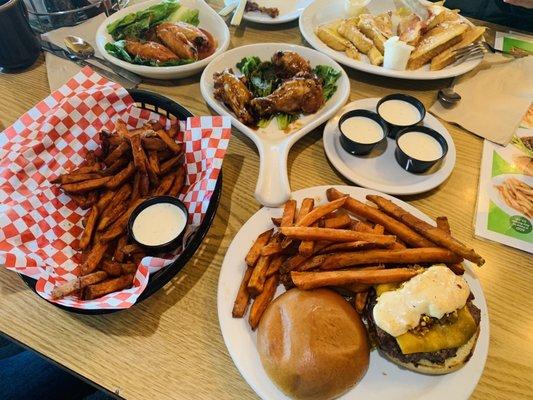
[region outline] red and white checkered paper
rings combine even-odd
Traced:
[[[81,255],[75,249],[82,230],[82,218],[86,211],[81,209],[56,185],[50,184],[50,179],[82,163],[86,151],[98,148],[98,132],[104,129],[113,130],[116,119],[125,120],[131,129],[137,128],[147,121],[156,119],[167,126],[177,123],[150,111],[135,107],[133,100],[124,88],[103,78],[89,68],[85,68],[67,83],[27,112],[11,126],[0,133],[0,264],[11,270],[37,279],[36,289],[41,296],[50,300],[50,293],[55,285],[76,278]],[[204,217],[220,171],[231,133],[230,117],[191,117],[186,121],[180,121],[180,134],[185,144],[186,155],[187,185],[181,196],[190,213],[189,227],[185,237],[190,237]],[[55,302],[66,306],[87,309],[116,309],[127,308],[134,304],[147,285],[149,275],[171,263],[180,252],[166,258],[145,257],[138,268],[132,288],[89,301],[83,301],[71,296]]]

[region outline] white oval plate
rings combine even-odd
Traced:
[[[272,25],[285,23],[293,21],[299,18],[300,15],[305,8],[314,1],[312,0],[253,0],[260,6],[277,8],[280,10],[278,17],[274,18],[259,12],[245,12],[243,16],[244,20],[260,24],[267,24]],[[233,0],[226,0],[224,4],[228,5],[236,2]]]
[[[337,61],[349,67],[377,75],[385,76],[404,79],[425,80],[442,79],[457,76],[465,73],[476,67],[481,61],[481,59],[473,60],[456,65],[452,65],[438,71],[429,71],[429,65],[426,65],[417,70],[409,71],[397,71],[388,69],[370,64],[366,56],[363,54],[361,60],[354,60],[348,57],[342,52],[331,49],[320,40],[315,34],[315,30],[319,25],[343,18],[348,17],[344,9],[344,0],[316,0],[307,7],[302,13],[299,22],[300,30],[306,41],[314,48],[328,55]],[[370,13],[377,14],[396,9],[393,0],[381,0],[379,1],[372,1],[367,7]]]
[[[113,42],[112,36],[108,34],[106,29],[109,24],[117,20],[122,18],[128,14],[143,10],[153,5],[161,3],[161,0],[150,0],[123,9],[113,14],[104,20],[97,30],[95,41],[99,51],[106,59],[115,64],[137,74],[147,78],[167,80],[187,77],[199,72],[213,59],[223,52],[228,48],[230,41],[230,35],[229,30],[224,21],[207,3],[202,0],[180,0],[181,4],[187,7],[199,10],[199,27],[206,30],[211,33],[218,43],[217,49],[211,56],[193,63],[179,66],[159,67],[155,67],[140,65],[135,65],[119,59],[109,54],[104,47],[106,43]]]
[[[345,400],[417,400],[430,400],[468,399],[476,386],[483,371],[487,356],[489,343],[489,327],[488,312],[483,292],[479,281],[470,267],[471,263],[466,263],[465,277],[475,297],[474,303],[481,311],[480,335],[472,357],[462,369],[450,374],[438,376],[423,375],[403,369],[383,358],[375,351],[371,352],[369,370],[360,383],[338,399]],[[283,210],[275,208],[262,208],[247,221],[234,238],[226,253],[219,277],[217,298],[218,314],[222,334],[229,353],[242,376],[261,398],[267,400],[290,400],[270,380],[262,367],[256,347],[256,333],[250,330],[247,317],[235,320],[231,315],[234,300],[240,284],[245,266],[244,260],[246,253],[258,234],[272,227],[271,217],[279,217]],[[294,192],[291,196],[299,202],[306,197],[313,197],[319,204],[327,201],[325,192],[330,186],[319,186]],[[367,194],[382,194],[371,190],[347,186],[336,186],[337,189],[363,202]],[[428,222],[433,223],[428,216],[406,203],[387,195],[383,195],[416,216]],[[279,286],[276,297],[284,291],[283,286]]]
[[[290,188],[287,173],[287,155],[293,144],[302,137],[332,117],[348,100],[350,89],[350,82],[343,68],[327,56],[310,48],[301,46],[281,43],[263,43],[244,46],[229,50],[212,61],[206,68],[201,77],[200,84],[202,95],[208,104],[217,114],[230,116],[234,127],[250,138],[258,148],[260,159],[260,165],[258,181],[255,192],[255,196],[258,202],[267,206],[278,206],[284,203],[290,196]],[[213,73],[222,71],[227,68],[233,68],[234,72],[238,72],[236,65],[244,56],[256,56],[263,60],[270,60],[275,51],[295,51],[310,62],[312,67],[319,65],[327,65],[342,73],[337,82],[337,91],[316,114],[302,116],[296,123],[300,128],[290,133],[279,130],[274,118],[266,128],[253,129],[240,122],[229,108],[214,98],[213,93]]]
[[[395,195],[407,195],[421,193],[432,189],[438,186],[448,178],[454,167],[456,159],[456,149],[452,138],[444,126],[431,114],[427,113],[422,124],[441,133],[448,143],[448,152],[445,158],[424,174],[416,174],[405,171],[397,162],[394,154],[396,146],[395,140],[389,138],[377,147],[367,156],[354,156],[346,152],[340,144],[340,132],[338,128],[338,122],[341,116],[348,111],[356,109],[365,109],[375,112],[379,98],[370,98],[351,102],[344,107],[325,126],[323,136],[324,149],[327,157],[332,164],[345,178],[361,186]]]
[[[511,207],[505,202],[500,193],[495,186],[500,185],[507,179],[514,178],[528,185],[533,187],[533,177],[517,174],[505,174],[501,175],[498,175],[492,178],[491,185],[489,191],[489,197],[499,208],[510,216],[519,215],[532,220],[521,212]]]

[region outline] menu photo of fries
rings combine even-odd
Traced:
[[[128,219],[135,208],[144,200],[155,195],[179,196],[185,184],[185,169],[183,165],[184,152],[183,145],[177,142],[178,125],[165,130],[159,122],[148,122],[140,129],[129,130],[125,122],[119,118],[113,132],[100,131],[100,147],[95,151],[88,151],[82,164],[75,169],[55,177],[51,182],[58,185],[80,207],[88,210],[83,220],[84,228],[78,242],[78,248],[82,255],[82,261],[77,278],[59,285],[53,289],[51,297],[55,300],[71,295],[75,295],[84,300],[91,300],[132,286],[137,267],[146,254],[139,246],[130,242],[127,232]]]
[[[256,329],[266,308],[273,299],[279,284],[283,284],[287,290],[294,287],[304,290],[328,287],[350,297],[357,312],[362,313],[370,290],[374,285],[405,282],[423,271],[425,267],[438,263],[446,264],[457,276],[465,273],[462,261],[466,259],[480,266],[484,264],[484,259],[473,250],[452,237],[447,217],[438,217],[434,226],[403,209],[388,198],[375,194],[366,195],[366,199],[371,205],[362,202],[331,187],[326,193],[329,203],[318,205],[312,197],[303,199],[299,205],[294,199],[286,202],[281,216],[272,218],[272,227],[259,235],[249,250],[245,259],[246,269],[242,271],[242,280],[235,299],[232,314],[234,318],[244,318],[249,308],[248,319],[251,330]]]

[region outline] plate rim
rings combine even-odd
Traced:
[[[217,286],[217,311],[221,333],[227,350],[234,364],[243,378],[246,382],[260,398],[267,399],[264,392],[256,386],[255,382],[250,379],[248,371],[244,369],[242,365],[237,362],[234,356],[233,349],[228,336],[228,329],[224,327],[233,319],[230,315],[230,309],[223,309],[223,296],[221,288],[223,284],[221,278],[225,269],[230,268],[225,266],[231,262],[227,260],[227,254],[235,243],[235,239],[239,233],[254,217],[265,209],[273,209],[268,207],[262,207],[251,216],[241,227],[232,240],[225,255],[220,271]],[[484,316],[484,320],[480,326],[482,328],[476,345],[476,352],[480,354],[481,369],[476,377],[469,385],[467,390],[462,392],[465,400],[469,398],[472,393],[475,389],[485,369],[490,343],[490,322],[486,298],[480,280],[472,267],[473,264],[465,260],[464,264],[467,270],[478,287],[481,295],[479,307]],[[319,185],[298,190],[292,193],[292,197],[303,192],[312,191],[324,191],[332,187],[344,192],[371,192],[382,195],[397,202],[401,207],[405,207],[410,212],[415,211],[415,214],[427,221],[433,221],[428,215],[414,206],[393,196],[379,192],[375,190],[343,185]],[[281,400],[290,399],[281,392]],[[239,276],[236,283],[240,282],[241,276]],[[453,373],[458,373],[462,370],[460,370]],[[309,193],[308,196],[314,196]],[[233,301],[232,297],[229,301]]]
[[[440,169],[433,174],[426,182],[430,181],[440,171],[444,171],[442,177],[438,178],[434,183],[423,187],[422,182],[417,183],[414,189],[409,189],[414,185],[405,186],[406,190],[398,186],[390,186],[383,184],[373,184],[364,179],[360,180],[353,178],[353,171],[348,172],[348,167],[338,154],[335,145],[335,136],[336,128],[331,126],[335,117],[336,117],[357,103],[363,103],[359,107],[364,109],[368,107],[364,103],[369,102],[378,102],[380,98],[366,98],[352,101],[344,105],[326,124],[324,128],[322,139],[325,154],[327,159],[342,176],[351,182],[369,189],[380,191],[392,195],[413,195],[427,192],[443,184],[451,175],[455,167],[457,156],[456,147],[453,138],[450,133],[446,128],[436,117],[427,112],[424,120],[429,119],[438,126],[437,132],[442,129],[450,140],[448,143],[449,150]]]
[[[308,27],[307,20],[311,19],[316,14],[311,14],[314,8],[319,8],[319,4],[326,3],[330,6],[334,3],[340,2],[343,0],[315,0],[306,7],[302,12],[299,19],[299,29],[306,42],[313,48],[327,55],[336,61],[349,68],[376,75],[399,79],[418,80],[434,80],[450,78],[462,75],[476,68],[481,63],[482,58],[469,61],[454,67],[447,67],[438,71],[421,71],[417,70],[411,71],[397,71],[384,68],[380,66],[375,66],[365,62],[357,60],[351,60],[342,56],[343,53],[332,49],[320,41],[316,35],[313,27]]]

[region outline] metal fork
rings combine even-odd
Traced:
[[[490,52],[495,53],[507,54],[517,58],[525,57],[531,54],[527,51],[519,48],[514,48],[510,51],[503,51],[495,48],[488,43],[484,41],[478,41],[467,46],[454,50],[454,56],[456,61],[463,62],[469,60],[478,58],[483,57],[483,55]]]

